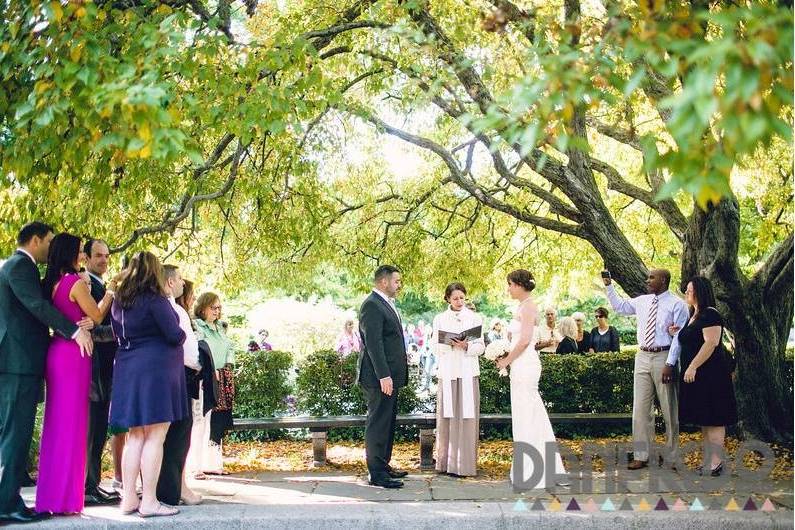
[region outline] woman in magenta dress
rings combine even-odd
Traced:
[[[75,341],[55,335],[51,340],[48,351],[45,370],[46,398],[39,461],[39,475],[36,493],[36,512],[77,513],[83,511],[89,407],[89,389],[91,377],[91,358],[82,356]],[[64,233],[55,236],[50,245],[47,270],[43,283],[44,296],[52,301],[54,306],[75,323],[87,317],[97,323],[101,322],[112,301],[112,288],[98,305],[91,296],[89,287],[77,272],[80,247],[80,238]]]

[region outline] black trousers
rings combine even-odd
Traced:
[[[108,424],[108,418],[110,401],[90,401],[90,408],[87,453],[87,466],[85,488],[86,492],[94,491],[99,485],[101,481],[101,465],[103,452],[107,438]]]
[[[20,481],[25,470],[33,434],[37,402],[40,393],[41,377],[10,374],[0,374],[0,514],[6,514],[24,509],[25,505],[20,494]]]
[[[372,388],[362,387],[366,398],[368,407],[365,431],[366,462],[371,480],[381,480],[389,478],[388,469],[391,458],[394,439],[397,410],[397,399],[398,389],[394,389],[393,394],[388,396],[382,392],[380,388]]]
[[[163,457],[156,492],[158,500],[169,505],[178,505],[181,497],[182,476],[189,451],[193,421],[191,408],[189,406],[189,417],[170,424],[163,446]]]

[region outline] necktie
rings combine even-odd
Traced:
[[[655,296],[650,306],[648,318],[645,333],[644,343],[647,348],[653,348],[655,344],[655,335],[657,315],[658,305],[658,297]]]

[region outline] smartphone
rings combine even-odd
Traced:
[[[612,279],[611,274],[609,270],[606,269],[601,271],[601,277],[607,279]]]

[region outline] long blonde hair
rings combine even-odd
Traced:
[[[569,316],[567,316],[560,321],[559,328],[560,333],[565,336],[576,340],[577,332],[577,325],[575,319]]]

